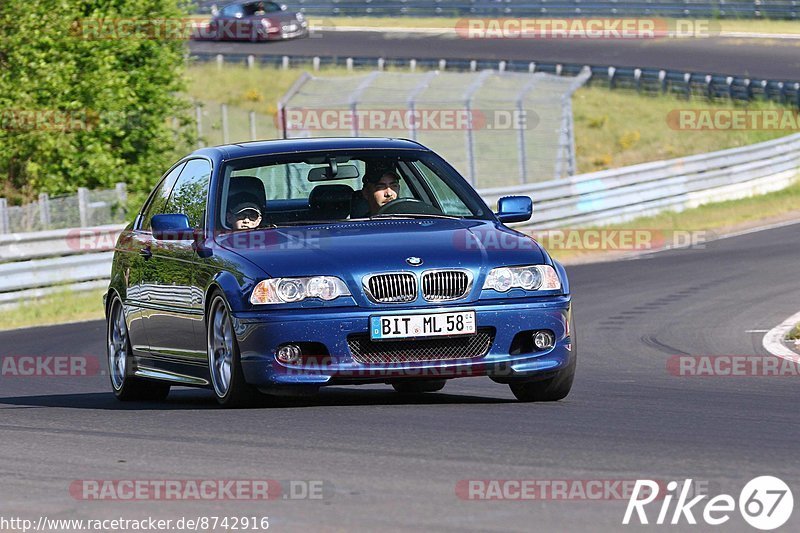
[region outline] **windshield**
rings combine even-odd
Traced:
[[[336,222],[388,217],[415,218],[489,218],[489,212],[478,196],[462,178],[436,155],[428,152],[382,152],[378,154],[374,151],[364,152],[327,152],[241,158],[224,165],[219,225],[225,230],[244,230],[278,226]]]

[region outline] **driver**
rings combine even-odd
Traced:
[[[400,187],[400,178],[394,171],[384,171],[386,172],[365,175],[363,179],[362,195],[369,205],[370,215],[376,214],[382,206],[398,198]]]

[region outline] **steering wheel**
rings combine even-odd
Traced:
[[[443,211],[420,200],[412,198],[398,198],[384,205],[375,213],[376,215],[391,214],[423,214],[442,215]]]

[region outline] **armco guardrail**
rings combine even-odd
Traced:
[[[324,16],[424,16],[428,17],[479,16],[506,17],[544,17],[631,16],[754,18],[797,19],[800,15],[800,4],[794,0],[562,0],[390,0],[295,0],[288,2],[290,8],[299,10],[309,15]],[[213,5],[221,5],[217,0],[201,0],[196,2],[198,11],[202,13],[210,13]]]
[[[528,195],[534,199],[535,210],[533,218],[522,227],[544,229],[569,226],[582,226],[614,223],[652,214],[668,209],[677,210],[694,207],[705,203],[739,198],[778,190],[787,186],[800,174],[800,133],[782,138],[744,147],[584,174],[561,180],[526,185],[480,190],[481,194],[490,206],[495,205],[499,197],[516,194]]]
[[[586,85],[602,86],[612,89],[628,89],[647,94],[674,94],[682,97],[723,98],[746,101],[755,100],[772,101],[800,108],[800,80],[771,80],[706,72],[677,71],[654,68],[625,67],[609,65],[591,65],[513,60],[488,60],[413,58],[388,58],[372,56],[354,57],[332,56],[306,56],[193,53],[191,59],[198,61],[216,61],[221,68],[224,64],[244,64],[251,68],[261,65],[287,69],[291,66],[309,66],[315,71],[324,66],[341,66],[351,70],[355,68],[375,68],[380,71],[386,68],[415,70],[420,69],[431,69],[461,71],[476,71],[487,69],[514,72],[541,72],[563,76],[575,76],[588,67],[591,73]]]
[[[791,136],[744,147],[580,175],[565,179],[533,184],[480,190],[482,196],[492,208],[501,196],[522,194],[533,197],[535,210],[532,220],[519,226],[523,229],[540,229],[613,223],[670,209],[684,209],[710,202],[737,198],[778,190],[791,184],[800,173],[800,133]],[[0,306],[25,300],[65,288],[76,290],[96,289],[106,286],[110,273],[112,250],[122,225],[0,236]]]
[[[110,275],[113,248],[124,225],[112,225],[93,228],[69,229],[0,235],[0,306],[38,298],[46,294],[64,290],[79,291],[98,289],[107,286]]]

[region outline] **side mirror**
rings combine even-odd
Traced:
[[[153,237],[158,240],[170,241],[189,240],[194,240],[194,232],[189,223],[188,217],[183,214],[161,214],[153,216],[151,223]]]
[[[527,221],[531,218],[533,211],[533,204],[531,198],[526,196],[509,196],[498,199],[498,211],[496,215],[500,221],[506,223]]]
[[[287,5],[285,4],[280,4],[280,8],[282,11],[286,11],[287,9]]]

